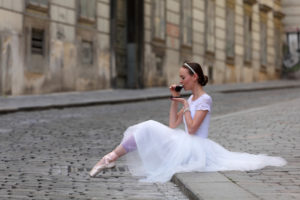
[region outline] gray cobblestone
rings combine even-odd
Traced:
[[[122,134],[127,127],[142,121],[153,119],[167,124],[168,120],[169,100],[154,100],[156,101],[124,104],[74,108],[31,112],[22,112],[2,115],[0,119],[0,199],[188,199],[179,190],[177,186],[171,182],[164,184],[152,184],[138,182],[138,177],[132,177],[128,171],[122,159],[117,163],[116,169],[107,170],[95,178],[89,178],[87,173],[98,159],[118,144],[122,138]],[[274,109],[260,116],[258,122],[255,115],[248,114],[236,120],[226,120],[216,120],[211,124],[210,136],[215,140],[231,150],[246,151],[254,153],[267,152],[273,155],[282,155],[289,160],[289,165],[281,169],[266,168],[266,169],[248,173],[232,172],[227,172],[223,174],[238,183],[248,185],[253,183],[268,184],[267,188],[275,187],[266,194],[261,194],[263,199],[295,199],[299,197],[296,191],[299,186],[299,138],[299,125],[295,124],[299,120],[297,110],[292,108],[287,120]],[[294,99],[300,96],[300,89],[286,89],[261,92],[237,93],[228,94],[212,93],[214,101],[213,116],[219,116],[236,111],[263,106],[274,103]],[[250,190],[255,193],[255,187]],[[266,129],[265,123],[269,124]],[[278,109],[283,112],[282,108]]]
[[[130,118],[135,118],[131,120],[136,122],[137,118],[126,116],[127,120],[120,120],[127,115],[118,116],[119,111],[111,111],[112,105],[107,107],[91,108],[81,108],[77,109],[42,111],[44,112],[19,113],[3,116],[0,123],[3,128],[0,136],[1,146],[2,150],[0,154],[1,163],[0,174],[0,199],[108,199],[159,199],[163,200],[168,199],[187,199],[180,191],[177,186],[170,182],[163,185],[159,184],[139,183],[137,177],[131,177],[121,158],[116,168],[104,171],[99,177],[93,179],[88,177],[88,172],[95,162],[103,155],[117,145],[122,137],[122,133],[128,125]],[[122,114],[123,106],[119,106],[119,109]],[[118,127],[114,127],[117,121]],[[4,129],[4,127],[10,127],[10,129]]]

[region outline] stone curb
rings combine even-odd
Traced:
[[[59,109],[75,107],[90,106],[102,105],[109,104],[118,104],[134,102],[142,101],[146,101],[156,99],[160,99],[167,98],[164,96],[157,96],[153,97],[137,98],[117,99],[111,100],[91,101],[86,102],[68,103],[53,104],[43,105],[18,107],[2,108],[0,110],[0,114],[6,114],[15,112],[26,111],[35,111],[40,110],[55,109]]]
[[[300,88],[300,84],[295,84],[291,85],[284,85],[280,86],[264,87],[259,87],[249,88],[233,89],[217,90],[214,92],[227,93],[232,93],[245,92],[256,91],[273,90],[281,89],[292,88]]]
[[[170,94],[163,95],[158,95],[149,96],[141,97],[131,97],[115,99],[102,100],[96,101],[98,100],[92,101],[87,101],[67,103],[48,104],[42,105],[28,106],[10,107],[4,108],[0,108],[0,115],[3,114],[7,114],[17,112],[36,111],[40,110],[55,109],[59,109],[75,107],[92,106],[102,105],[113,104],[117,104],[128,103],[146,101],[154,100],[163,99],[169,98]],[[189,94],[184,94],[181,96],[185,97],[189,96]]]
[[[185,184],[183,180],[181,178],[180,179],[176,173],[172,178],[171,181],[172,182],[179,187],[180,191],[184,194],[191,200],[203,200],[197,196],[193,190],[193,189],[190,188],[188,184]]]
[[[129,90],[132,94],[121,98],[117,96],[109,98],[101,99],[97,99],[96,97],[101,95],[105,95],[105,93],[93,93],[94,99],[86,100],[77,96],[77,100],[70,102],[65,100],[58,102],[57,101],[60,97],[51,101],[55,102],[43,103],[37,103],[40,105],[21,105],[16,102],[16,105],[0,107],[0,114],[6,114],[23,111],[32,111],[52,109],[60,109],[74,107],[91,106],[111,104],[116,104],[136,102],[143,101],[155,100],[160,99],[165,99],[169,97],[169,93],[162,92],[161,88],[158,88],[158,92],[155,94],[155,88],[151,88],[153,89],[148,89],[136,91],[134,90]],[[300,81],[287,82],[281,81],[273,83],[270,82],[266,84],[256,83],[248,85],[247,84],[219,85],[208,85],[206,91],[213,93],[226,93],[245,92],[261,90],[270,90],[290,88],[300,88]],[[70,95],[77,93],[76,95],[89,95],[89,92],[83,92],[82,94],[77,92],[71,92]],[[126,92],[126,90],[112,90],[111,94],[115,93]],[[56,96],[68,96],[68,93],[60,93]],[[191,94],[186,92],[181,96],[186,97]],[[33,95],[33,100],[37,97],[43,95]],[[146,96],[140,95],[148,92],[149,90],[150,94],[144,95]],[[22,96],[19,96],[15,98],[22,98]],[[44,98],[39,101],[45,100]],[[8,98],[14,98],[13,96]],[[52,96],[51,94],[47,96]]]
[[[256,200],[260,199],[260,198],[246,190],[242,188],[224,175],[218,172],[203,172],[205,173],[197,172],[191,172],[189,173],[178,173],[173,176],[172,180],[189,199],[194,200],[220,200],[218,199],[227,200],[239,199],[248,200]],[[209,188],[216,188],[213,190],[207,188]]]

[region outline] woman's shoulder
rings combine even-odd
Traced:
[[[204,94],[200,96],[197,100],[199,101],[203,101],[212,100],[211,96],[209,94],[205,93]]]
[[[212,99],[210,95],[206,93],[205,93],[202,95],[197,99],[193,101],[192,102],[193,95],[190,95],[190,97],[188,99],[189,102],[196,103],[196,104],[200,102],[204,102],[211,103],[212,101]]]
[[[201,98],[197,99],[200,101],[198,102],[203,102],[211,104],[212,103],[212,99],[211,96],[206,93],[202,95]]]
[[[204,100],[205,99],[207,99],[212,100],[211,96],[209,94],[205,93],[203,95]]]
[[[204,94],[197,99],[194,103],[195,104],[193,104],[196,110],[208,110],[210,113],[212,104],[212,100],[211,96],[205,93],[206,94]]]

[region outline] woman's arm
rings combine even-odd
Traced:
[[[169,120],[169,127],[171,128],[175,128],[180,124],[182,123],[183,111],[183,109],[181,109],[177,114],[178,106],[178,102],[172,100],[170,109]]]
[[[183,112],[182,110],[178,112],[178,102],[172,99],[170,108],[169,119],[169,127],[172,128],[176,128],[182,121]],[[171,94],[173,97],[177,97],[180,96],[180,92],[175,91],[175,89],[176,85],[174,84],[169,87]]]
[[[186,111],[184,114],[188,131],[190,134],[194,134],[198,129],[202,123],[205,117],[208,112],[207,110],[197,110],[195,114],[194,119],[192,119],[190,111]]]
[[[185,99],[181,98],[176,98],[172,100],[178,102],[183,103],[184,107],[182,112],[185,117],[186,124],[188,129],[188,131],[190,134],[194,134],[198,129],[203,121],[205,117],[208,112],[208,110],[197,110],[193,119],[191,116],[191,113],[189,109],[189,105],[187,101]]]

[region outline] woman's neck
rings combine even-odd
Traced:
[[[198,85],[194,85],[196,86],[192,89],[193,99],[194,100],[195,100],[205,93],[205,90],[204,92],[203,87],[197,84]]]

